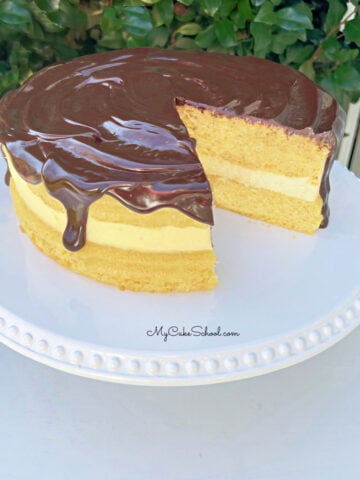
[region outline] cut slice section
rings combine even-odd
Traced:
[[[195,108],[189,105],[178,106],[178,111],[191,136],[197,140],[197,152],[211,185],[215,203],[218,207],[228,209],[253,218],[258,219],[293,230],[311,234],[318,229],[323,219],[322,211],[324,203],[321,197],[321,186],[324,179],[325,166],[331,153],[331,147],[317,139],[302,135],[288,132],[283,128],[274,125],[242,118],[231,118],[217,115],[208,110]]]

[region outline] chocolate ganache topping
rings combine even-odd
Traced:
[[[330,145],[331,151],[320,190],[324,201],[324,226],[327,218],[328,172],[343,130],[344,118],[343,111],[331,97],[300,73],[287,67],[254,57],[238,57],[222,54],[198,52],[182,52],[145,48],[109,52],[87,56],[46,68],[26,81],[20,88],[5,95],[0,104],[0,140],[9,151],[14,167],[23,179],[32,184],[43,182],[48,192],[63,204],[67,212],[68,223],[63,237],[65,247],[73,251],[80,249],[86,241],[86,225],[89,206],[105,194],[111,195],[129,208],[140,213],[147,213],[163,207],[173,207],[201,222],[212,224],[212,197],[210,187],[195,150],[195,140],[190,137],[176,110],[176,105],[185,103],[208,109],[222,115],[244,117],[254,121],[273,123],[284,128],[289,132],[312,136]]]

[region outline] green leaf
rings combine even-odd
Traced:
[[[101,28],[103,32],[103,33],[107,33],[115,31],[122,28],[122,22],[120,18],[118,18],[116,11],[113,7],[109,7],[105,9],[104,10],[101,19]]]
[[[174,16],[173,1],[171,0],[161,0],[152,8],[152,16],[153,22],[156,27],[164,25],[169,26],[172,22]]]
[[[139,7],[139,6],[143,7],[144,5],[142,1],[143,0],[101,0],[113,6],[119,14],[121,14],[124,7],[131,7],[135,6]]]
[[[142,4],[143,3],[147,5],[152,5],[156,4],[161,0],[142,0]]]
[[[8,72],[8,67],[9,69],[8,63],[5,61],[1,61],[0,59],[0,78],[2,74],[3,75]]]
[[[213,44],[216,39],[215,29],[214,25],[211,25],[197,35],[195,40],[196,44],[202,48],[207,48],[212,44]]]
[[[285,59],[287,64],[291,64],[300,65],[310,58],[314,51],[316,47],[312,45],[305,45],[305,47],[302,43],[298,42],[297,43],[288,47],[285,54]]]
[[[87,17],[84,11],[79,8],[70,5],[64,1],[60,1],[60,10],[63,14],[66,25],[71,29],[80,30],[78,29],[86,28],[87,22]]]
[[[60,2],[59,9],[48,14],[48,18],[54,23],[62,27],[66,27],[75,30],[85,28],[87,23],[87,18],[85,13],[81,10],[73,6],[62,0]]]
[[[199,50],[200,48],[198,47],[193,39],[186,37],[180,37],[174,42],[173,47],[174,49],[189,50]]]
[[[39,7],[35,1],[29,1],[28,3],[28,7],[32,14],[34,18],[38,23],[45,31],[50,33],[62,31],[62,27],[55,23],[51,21],[47,14],[43,9],[39,8]]]
[[[204,9],[206,13],[213,17],[220,7],[222,2],[221,0],[200,0],[200,2]]]
[[[317,59],[320,63],[321,61],[324,65],[328,62],[335,63],[338,65],[353,61],[357,58],[359,50],[355,48],[351,49],[345,47],[342,42],[340,42],[334,38],[330,38],[322,44],[322,49]]]
[[[360,46],[360,16],[359,14],[356,18],[346,23],[344,30],[344,32],[345,38],[347,42],[353,42]]]
[[[351,92],[347,92],[348,94],[349,101],[352,103],[357,103],[360,99],[360,91]]]
[[[178,0],[179,2],[180,3],[186,6],[190,6],[193,2],[195,0]]]
[[[239,0],[238,5],[237,18],[236,25],[241,29],[245,28],[246,24],[246,22],[253,19],[254,17],[252,10],[249,3],[249,0]]]
[[[286,48],[291,45],[295,43],[297,40],[297,35],[293,33],[284,31],[286,32],[279,32],[273,35],[272,47],[272,51],[277,54],[283,54]]]
[[[340,50],[340,45],[338,41],[333,37],[332,37],[322,43],[322,51],[324,55],[328,60],[333,61],[337,61]]]
[[[322,78],[319,82],[321,86],[341,104],[344,105],[346,100],[346,96],[344,91],[338,84],[335,78],[334,73],[332,73]]]
[[[144,36],[150,32],[153,27],[148,9],[145,7],[123,7],[121,10],[123,14],[123,25],[126,30],[133,35],[138,36]]]
[[[303,3],[301,3],[291,7],[286,7],[281,9],[276,12],[276,24],[282,28],[286,30],[290,30],[313,29],[312,19],[312,15],[311,11],[308,6]]]
[[[207,51],[212,52],[229,54],[233,54],[235,53],[235,49],[233,48],[228,48],[224,47],[217,43],[215,43],[209,47]]]
[[[342,65],[337,68],[334,73],[334,77],[338,85],[343,89],[347,91],[360,91],[360,72],[350,63]]]
[[[238,42],[234,30],[234,26],[231,21],[227,19],[223,19],[215,23],[215,33],[218,40],[220,44],[224,47],[230,48],[231,47],[236,46]]]
[[[266,54],[271,50],[272,41],[272,37],[271,26],[267,25],[263,23],[252,23],[250,26],[250,30],[254,38],[254,54],[258,57],[265,58]]]
[[[254,20],[254,22],[265,23],[263,24],[271,25],[276,24],[277,20],[277,17],[274,11],[274,7],[270,1],[265,1],[262,5]]]
[[[316,46],[320,45],[318,44],[323,41],[325,37],[325,35],[324,31],[319,28],[315,28],[312,30],[305,31],[306,39],[303,41],[309,41],[316,45]]]
[[[125,46],[125,42],[123,36],[123,32],[121,31],[112,31],[104,34],[101,38],[98,43],[99,46],[104,47],[110,49],[119,49],[124,47]]]
[[[240,42],[236,48],[236,52],[234,52],[238,55],[243,56],[249,55],[253,53],[253,40],[249,38],[245,38],[247,39],[240,40]]]
[[[126,41],[126,47],[131,48],[145,47],[149,45],[148,39],[145,37],[139,37],[129,36]]]
[[[184,13],[178,14],[175,11],[175,17],[178,22],[183,23],[188,23],[194,20],[197,15],[197,10],[193,7],[189,7]]]
[[[228,17],[235,8],[236,6],[241,4],[244,1],[240,0],[240,2],[236,0],[223,0],[218,10],[217,15],[219,17],[224,17],[224,18]],[[245,0],[246,3],[249,0]]]
[[[59,0],[35,0],[36,5],[42,10],[48,13],[49,13],[58,9],[59,7]]]
[[[155,28],[150,32],[146,38],[148,39],[149,45],[159,48],[164,48],[167,44],[169,39],[170,33],[169,29],[163,26],[160,27],[156,28]]]
[[[308,60],[302,64],[299,68],[298,70],[309,78],[314,81],[315,79],[316,73],[314,69],[314,65],[313,65],[312,61]]]
[[[22,69],[26,69],[28,65],[28,60],[29,52],[19,41],[15,41],[13,45],[8,59],[12,69],[13,70],[18,67]]]
[[[346,2],[342,2],[341,0],[329,0],[329,6],[328,10],[324,24],[324,29],[327,34],[332,28],[340,23],[347,9]]]
[[[298,30],[294,30],[294,32],[292,33],[296,34],[297,38],[303,42],[306,42],[308,37],[307,32],[305,29],[300,29]]]
[[[0,95],[2,95],[9,90],[16,87],[18,85],[20,77],[18,68],[17,70],[12,70],[0,75]]]
[[[25,6],[21,4],[23,2],[18,2],[6,0],[0,3],[0,22],[13,26],[17,26],[25,24],[31,22],[31,15],[29,11]]]
[[[265,3],[266,0],[251,0],[251,2],[255,7],[259,7],[260,6],[264,3]]]
[[[195,23],[188,23],[179,27],[175,32],[185,36],[192,36],[196,35],[200,32],[202,28],[199,24]]]
[[[71,60],[79,55],[78,52],[70,47],[65,34],[61,32],[62,33],[57,33],[52,36],[52,40],[51,45],[53,49],[58,60],[65,61]]]
[[[45,36],[44,31],[42,27],[39,23],[32,21],[29,25],[29,26],[27,30],[28,39],[45,41]]]
[[[345,63],[353,61],[358,59],[359,53],[359,49],[349,49],[342,47],[340,50],[338,57],[340,63]]]

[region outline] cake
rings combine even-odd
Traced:
[[[8,168],[7,177],[15,209],[22,228],[39,249],[62,265],[78,273],[124,289],[159,292],[204,290],[213,288],[218,283],[214,268],[216,260],[211,241],[211,227],[213,223],[213,205],[289,229],[311,234],[328,223],[329,171],[344,129],[344,112],[332,97],[300,73],[288,67],[253,57],[238,57],[216,53],[171,51],[144,48],[95,54],[46,68],[26,81],[20,88],[5,95],[0,104],[0,140]]]

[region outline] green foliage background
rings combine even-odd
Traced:
[[[352,1],[356,14],[346,17],[346,0],[293,0],[289,1],[271,0],[140,0],[121,1],[117,0],[0,0],[0,95],[17,86],[36,71],[45,66],[55,62],[68,60],[81,55],[112,49],[148,46],[176,49],[201,49],[239,55],[255,55],[288,65],[301,71],[321,85],[344,104],[360,98],[360,10],[359,1]]]

